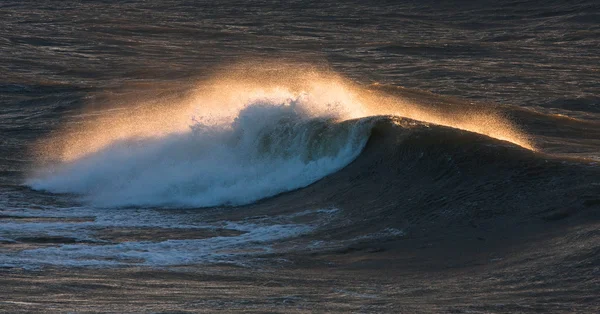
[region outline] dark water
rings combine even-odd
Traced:
[[[0,8],[0,268],[6,293],[0,299],[0,311],[88,311],[145,312],[210,310],[304,312],[596,312],[599,306],[600,114],[600,4],[596,1],[449,1],[347,1],[219,1],[1,1]],[[287,84],[283,91],[247,96],[246,82],[253,90],[272,87],[273,81]],[[226,87],[206,88],[216,77],[231,79]],[[43,296],[33,300],[29,291],[38,285]],[[109,139],[105,146],[89,149],[105,137]],[[232,107],[233,114],[224,115],[215,110]],[[155,294],[166,296],[154,307]],[[206,286],[218,287],[219,294],[202,288]],[[362,100],[369,109],[354,108]],[[296,94],[296,80],[305,90]]]

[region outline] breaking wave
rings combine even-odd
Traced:
[[[198,207],[245,205],[275,195],[307,186],[344,167],[356,159],[367,143],[379,116],[397,116],[474,132],[529,148],[531,144],[510,122],[492,110],[462,106],[438,101],[430,96],[418,96],[418,100],[399,97],[359,86],[331,74],[288,67],[263,70],[255,66],[225,74],[215,80],[202,83],[191,95],[160,97],[142,104],[125,103],[121,109],[114,103],[112,109],[80,116],[38,147],[47,161],[34,172],[26,182],[31,188],[57,193],[72,193],[97,206],[110,207],[139,206]]]
[[[333,113],[316,116],[309,110],[312,104],[304,94],[298,97],[281,100],[265,99],[250,102],[231,122],[217,123],[202,122],[198,117],[188,132],[150,139],[132,139],[117,141],[97,152],[59,166],[51,170],[42,177],[28,181],[33,188],[58,193],[73,193],[85,195],[85,199],[99,206],[122,206],[135,205],[158,206],[190,206],[243,205],[277,194],[306,186],[345,166],[359,154],[368,139],[370,128],[368,120],[339,121]]]

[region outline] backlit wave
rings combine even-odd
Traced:
[[[345,166],[357,157],[369,138],[372,120],[360,118],[376,115],[394,115],[470,131],[507,141],[529,149],[534,147],[511,122],[493,110],[445,106],[399,97],[376,88],[360,86],[330,71],[300,64],[245,63],[230,67],[188,89],[167,89],[157,93],[158,87],[148,87],[132,92],[137,96],[107,98],[102,110],[89,110],[74,118],[51,137],[40,143],[37,148],[46,161],[26,182],[34,188],[54,192],[80,194],[88,201],[100,206],[207,206],[247,204],[280,193],[303,187]]]

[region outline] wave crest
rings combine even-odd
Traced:
[[[110,109],[85,112],[37,147],[44,157],[55,163],[52,167],[44,166],[25,183],[36,189],[59,193],[77,193],[97,206],[172,206],[197,207],[246,204],[281,193],[306,186],[347,165],[358,156],[366,143],[375,119],[365,118],[375,116],[397,116],[474,132],[532,149],[529,139],[493,106],[480,106],[385,86],[362,87],[327,71],[321,71],[302,65],[250,64],[236,69],[230,69],[192,88],[177,88],[165,91],[155,87],[160,93],[151,99],[139,100],[139,91],[110,104]]]
[[[370,130],[369,122],[364,120],[339,121],[335,110],[325,110],[315,114],[316,104],[310,101],[305,94],[295,98],[256,100],[248,104],[231,122],[216,122],[204,117],[196,118],[189,132],[169,135],[165,137],[121,140],[85,157],[59,165],[45,174],[27,183],[34,188],[59,193],[73,193],[85,195],[85,199],[98,206],[126,206],[130,205],[204,207],[222,205],[243,205],[277,194],[306,186],[343,167],[356,158],[366,143]]]

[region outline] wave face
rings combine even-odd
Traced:
[[[60,165],[27,182],[32,188],[57,193],[74,193],[83,195],[86,200],[97,206],[168,206],[203,207],[223,205],[242,205],[284,192],[304,187],[345,166],[357,157],[363,148],[369,136],[370,128],[368,120],[350,120],[341,122],[334,110],[314,110],[325,105],[311,100],[308,94],[296,96],[263,98],[250,101],[237,114],[233,119],[213,119],[208,117],[195,118],[188,131],[152,138],[136,138],[120,140],[81,158]]]
[[[406,98],[376,88],[359,86],[332,73],[301,66],[250,63],[233,70],[225,70],[213,79],[200,82],[199,86],[162,92],[155,98],[131,101],[131,94],[119,101],[109,100],[107,110],[97,110],[77,115],[52,137],[39,146],[51,166],[44,165],[25,182],[34,189],[52,192],[77,194],[94,205],[108,207],[138,206],[205,207],[225,205],[242,205],[306,186],[346,166],[358,156],[366,144],[377,116],[396,116],[478,133],[525,147],[532,147],[524,136],[506,119],[492,109],[467,107],[438,101],[430,97]]]

